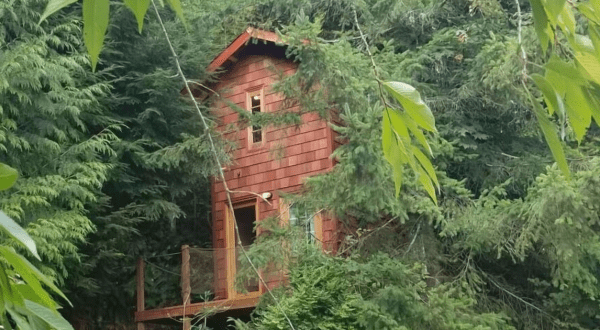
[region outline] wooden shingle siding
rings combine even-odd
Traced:
[[[261,200],[257,201],[259,221],[268,217],[278,215],[280,202],[278,191],[292,192],[299,191],[306,178],[330,170],[334,164],[330,156],[334,146],[334,133],[325,120],[315,113],[302,114],[303,123],[297,126],[263,127],[265,140],[260,146],[249,148],[249,136],[247,128],[238,127],[238,114],[228,106],[226,102],[220,101],[213,107],[213,114],[217,121],[219,130],[223,131],[225,137],[236,144],[232,153],[233,163],[224,170],[228,186],[231,190],[250,191],[259,194],[269,192],[273,195],[270,201],[271,205]],[[230,102],[243,109],[247,108],[247,92],[263,89],[263,108],[265,112],[292,111],[299,111],[299,107],[291,102],[284,102],[283,95],[273,92],[271,87],[281,75],[292,75],[297,68],[296,64],[289,60],[273,58],[265,55],[250,55],[239,59],[221,78],[214,89]],[[213,180],[212,188],[213,242],[215,248],[226,247],[226,209],[227,197],[222,183]],[[327,250],[334,250],[337,235],[335,219],[324,216],[322,237]],[[281,270],[264,271],[268,287],[274,287],[281,281],[283,274]],[[227,274],[227,261],[220,257],[216,263],[216,271],[220,274]],[[225,289],[226,283],[215,283],[218,297],[222,299],[229,298]],[[215,277],[220,282],[225,281],[220,275]],[[288,104],[293,104],[288,108],[281,108]],[[242,194],[233,194],[234,199]]]

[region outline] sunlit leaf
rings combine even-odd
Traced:
[[[42,15],[41,16],[39,23],[43,22],[45,19],[54,13],[67,6],[77,1],[78,0],[50,0],[47,5]]]
[[[575,50],[582,52],[595,53],[594,45],[591,39],[587,36],[576,34],[574,40],[575,42],[573,46],[574,46]]]
[[[596,24],[600,24],[600,6],[597,1],[590,1],[586,2],[581,2],[577,3],[577,10],[590,20],[595,22]]]
[[[395,185],[396,196],[400,195],[399,194],[402,182],[402,177],[403,165],[408,162],[407,150],[404,142],[401,137],[393,127],[392,122],[395,122],[400,131],[406,131],[404,134],[408,135],[408,133],[402,122],[398,122],[397,112],[391,109],[385,109],[382,122],[382,146],[384,154],[384,158],[391,164],[393,171],[393,177]]]
[[[591,116],[592,112],[589,104],[582,89],[582,87],[574,83],[572,83],[567,85],[567,91],[565,95],[565,101],[566,109],[570,124],[574,131],[578,142],[581,143],[591,123]]]
[[[109,0],[83,0],[84,41],[91,59],[92,70],[95,70],[98,61],[99,55],[102,49],[109,21]]]
[[[13,186],[16,181],[18,177],[18,173],[17,170],[5,164],[1,163],[0,164],[0,191],[5,190]]]
[[[550,60],[546,63],[545,68],[553,71],[562,76],[560,79],[566,79],[574,82],[577,84],[581,85],[585,84],[585,78],[573,63],[569,63],[561,59],[556,56],[552,56]]]
[[[568,177],[570,176],[570,172],[566,158],[555,128],[552,122],[548,119],[547,115],[541,106],[528,90],[526,90],[533,105],[533,110],[547,143],[550,148],[554,158],[564,175]]]
[[[560,14],[558,18],[558,24],[561,28],[569,37],[573,37],[575,34],[575,24],[576,26],[574,14],[570,7],[571,6],[565,5],[564,7],[563,5],[563,10]],[[551,0],[554,1],[556,0]]]
[[[547,14],[549,19],[555,22],[557,21],[558,17],[558,16],[563,10],[565,6],[566,2],[566,0],[552,0],[548,1],[545,1],[545,5],[546,11]]]
[[[404,109],[414,120],[418,125],[429,131],[434,132],[436,131],[435,124],[435,119],[430,109],[422,100],[418,91],[413,87],[407,84],[399,82],[384,82],[383,84],[385,89],[401,104]]]
[[[150,4],[150,0],[124,0],[125,5],[132,11],[136,18],[138,25],[138,30],[140,34],[142,31],[145,16]]]
[[[408,130],[405,124],[401,115],[400,111],[393,109],[389,108],[384,111],[384,115],[386,115],[390,121],[390,127],[400,135],[403,139],[409,139],[409,135]]]
[[[600,62],[598,58],[594,54],[586,53],[579,53],[574,56],[577,62],[585,71],[589,76],[595,83],[600,85]]]
[[[38,259],[40,259],[39,255],[38,255],[35,243],[25,230],[18,224],[4,213],[5,212],[0,211],[0,226],[12,237],[21,243]]]
[[[432,150],[427,141],[422,131],[416,124],[412,119],[412,118],[405,113],[400,113],[400,115],[405,125],[408,129],[410,132],[430,155],[433,156],[433,154]]]
[[[25,300],[26,307],[34,314],[49,324],[53,328],[59,330],[73,330],[73,327],[57,312],[47,308],[32,301]]]
[[[439,184],[435,170],[432,164],[429,159],[418,147],[414,146],[413,146],[412,150],[413,154],[417,159],[421,165],[425,170],[435,185],[439,188]]]

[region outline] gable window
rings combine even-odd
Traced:
[[[264,96],[263,89],[262,89],[247,93],[247,108],[253,115],[264,112]],[[265,141],[264,129],[258,125],[254,125],[248,128],[250,133],[248,135],[249,145],[260,145]]]

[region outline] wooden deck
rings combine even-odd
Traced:
[[[252,297],[248,298],[219,300],[200,303],[193,303],[186,306],[181,305],[162,308],[139,311],[135,312],[135,321],[138,322],[154,321],[164,319],[168,319],[185,316],[191,316],[205,312],[215,312],[220,313],[230,311],[251,309],[255,307],[261,297]]]
[[[145,263],[143,259],[139,258],[137,264],[136,284],[137,298],[137,310],[135,313],[135,320],[138,330],[145,330],[145,323],[168,324],[181,324],[183,321],[183,330],[191,330],[191,322],[194,316],[200,316],[204,313],[207,317],[206,321],[223,325],[228,317],[248,317],[260,299],[261,291],[253,292],[245,294],[229,295],[234,297],[227,299],[220,299],[209,301],[192,303],[190,298],[191,294],[190,271],[190,246],[184,245],[181,250],[182,259],[181,270],[181,295],[182,299],[180,305],[170,306],[160,308],[146,309],[145,298]],[[217,326],[217,330],[223,327]]]

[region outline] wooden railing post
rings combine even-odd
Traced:
[[[137,311],[140,312],[145,310],[145,273],[144,275],[145,268],[145,264],[143,258],[139,256],[136,266],[136,282],[137,304]],[[142,322],[137,322],[137,330],[145,330],[145,324]]]
[[[182,259],[181,270],[181,292],[184,312],[183,313],[183,330],[191,330],[191,320],[186,314],[186,308],[189,308],[191,301],[190,268],[190,260],[189,245],[182,245],[181,250]]]

